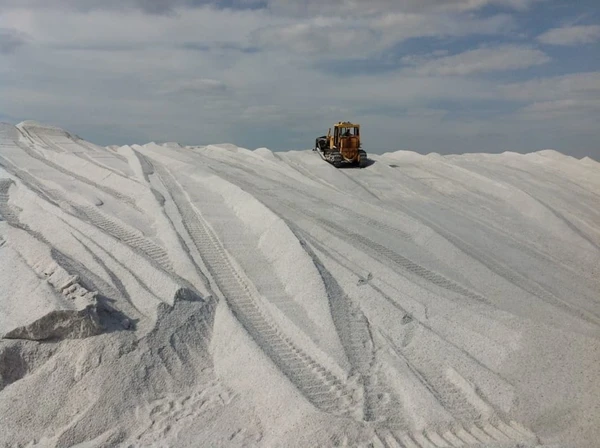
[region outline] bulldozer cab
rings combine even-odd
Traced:
[[[360,127],[359,125],[346,122],[340,122],[334,126],[333,145],[337,148],[343,151],[357,151],[360,147]]]
[[[337,147],[337,144],[341,138],[355,137],[358,138],[360,137],[360,126],[351,123],[343,122],[334,125],[334,140]]]
[[[314,151],[318,151],[323,159],[338,167],[348,163],[362,167],[365,167],[367,163],[367,154],[362,148],[360,130],[360,125],[349,122],[339,122],[333,125],[333,134],[330,126],[326,136],[316,137]]]

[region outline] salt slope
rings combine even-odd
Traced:
[[[0,126],[0,254],[1,274],[0,413],[0,442],[12,446],[196,446],[199,440],[210,446],[371,446],[398,447],[489,446],[594,446],[599,437],[599,357],[600,165],[546,151],[525,156],[507,153],[501,155],[427,156],[404,152],[375,156],[367,169],[336,170],[309,151],[274,153],[262,148],[254,152],[228,144],[186,148],[173,143],[101,148],[58,128],[28,122]]]

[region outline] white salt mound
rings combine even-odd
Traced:
[[[57,127],[27,121],[16,126],[0,123],[0,446],[245,447],[375,446],[380,447],[596,447],[600,433],[600,164],[588,158],[577,160],[549,149],[523,156],[514,153],[447,156],[400,151],[370,156],[372,163],[365,169],[335,169],[310,150],[274,154],[266,147],[252,151],[229,144],[184,147],[176,143],[99,147]]]

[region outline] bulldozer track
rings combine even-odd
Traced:
[[[361,377],[363,385],[363,407],[364,419],[368,421],[376,419],[374,401],[371,396],[372,390],[372,366],[374,358],[373,344],[367,319],[361,311],[353,306],[351,302],[330,272],[325,268],[311,248],[303,244],[304,249],[312,259],[322,279],[325,286],[330,306],[330,310],[336,330],[352,369],[351,374],[357,374]]]
[[[107,170],[120,177],[124,179],[128,179],[133,180],[123,172],[110,166],[99,162],[87,153],[80,152],[76,152],[72,154],[77,157],[102,169]],[[110,156],[112,157],[112,153]]]
[[[386,335],[382,334],[383,338],[397,355],[407,366],[414,376],[443,408],[453,417],[453,423],[471,425],[489,420],[501,421],[494,407],[478,394],[472,385],[451,366],[443,362],[435,362],[426,350],[422,351],[419,345],[411,348],[399,347]],[[395,396],[394,389],[387,384],[385,379],[372,364],[369,373],[364,376],[365,420],[377,423],[376,427],[391,430],[404,431],[411,426],[399,410],[402,406],[402,400]],[[446,339],[431,328],[413,317],[419,325],[441,342],[450,344],[449,349],[456,350],[469,361],[475,363],[474,367],[488,371],[487,367],[476,360],[470,354]],[[303,231],[298,231],[319,251],[331,257],[327,250]],[[501,376],[498,381],[507,382]]]
[[[312,259],[320,274],[325,285],[330,305],[331,314],[344,350],[354,373],[358,373],[362,381],[363,389],[363,408],[364,420],[370,422],[387,420],[391,418],[398,419],[398,413],[391,406],[398,403],[391,397],[391,390],[382,381],[375,366],[376,361],[372,336],[369,323],[365,315],[355,306],[337,282],[334,277],[325,267],[312,249],[303,243],[305,250]],[[311,244],[321,250],[320,245],[311,239]]]
[[[374,369],[373,361],[376,359],[363,346],[363,351],[369,355],[369,361],[354,356],[360,349],[356,342],[360,329],[356,328],[360,321],[349,315],[348,303],[344,303],[336,310],[332,309],[332,316],[347,356],[352,366],[360,376],[363,388],[363,414],[366,421],[373,422],[379,427],[397,430],[405,430],[410,427],[403,416],[401,401],[394,396],[393,390],[385,382],[385,378]],[[479,434],[479,438],[470,435],[468,431],[461,429],[459,434],[476,445],[487,439],[484,432],[482,436],[473,422],[481,422],[481,406],[497,419],[494,409],[485,401],[470,398],[477,395],[474,390],[463,390],[443,374],[448,366],[432,362],[425,353],[409,351],[403,357],[415,375],[433,395],[436,401],[459,421],[470,427],[472,432]],[[366,237],[348,231],[337,224],[325,219],[298,205],[277,197],[269,191],[257,190],[256,186],[243,182],[244,189],[257,197],[281,214],[281,204],[292,212],[286,213],[288,220],[294,222],[295,217],[305,217],[344,239],[356,242],[368,253],[375,253],[378,259],[387,259],[407,271],[443,288],[480,301],[485,301],[486,299],[439,274],[433,272]],[[335,287],[331,288],[332,283],[327,281],[327,273],[323,269],[319,269],[328,289],[330,304],[339,299],[339,291],[336,298]],[[419,447],[432,443],[423,435],[416,434],[411,440]],[[488,369],[459,347],[450,344],[481,368]],[[439,335],[428,326],[423,326],[445,341],[443,336]],[[299,233],[311,241],[310,235],[300,230]],[[519,440],[530,440],[525,437],[518,437]]]
[[[460,250],[479,262],[493,272],[525,291],[540,299],[565,311],[570,314],[575,316],[595,325],[600,325],[600,316],[588,310],[574,305],[565,301],[549,291],[537,282],[526,277],[514,270],[497,261],[453,233],[444,229],[436,224],[428,218],[420,213],[406,209],[405,212],[422,222],[444,238]],[[533,256],[536,256],[535,252],[527,250],[525,246],[519,246],[520,250],[525,250]]]
[[[283,182],[272,178],[268,178],[268,182],[277,185],[276,191],[292,190],[296,193],[295,197],[309,199],[323,205],[328,209],[338,210],[342,215],[349,217],[349,226],[354,222],[361,222],[368,226],[379,230],[388,235],[391,233],[405,240],[411,240],[414,238],[409,233],[397,228],[365,216],[350,209],[331,202],[328,202],[316,196],[305,190],[301,190]],[[213,159],[208,153],[206,157],[216,164],[225,168],[222,172],[214,170],[223,178],[256,196],[260,196],[272,199],[278,201],[285,201],[267,189],[262,189],[255,184],[241,178],[228,175],[227,170],[230,166],[219,160]],[[247,167],[236,166],[237,169],[250,176],[255,179],[261,179],[262,175],[258,172],[247,168]]]
[[[146,256],[155,261],[167,270],[172,270],[172,266],[168,255],[164,248],[144,237],[142,233],[137,230],[132,228],[128,228],[123,224],[118,223],[116,220],[110,218],[93,207],[89,206],[78,206],[74,209],[85,215],[88,221],[133,248],[143,252]]]
[[[42,143],[42,145],[59,153],[64,153],[68,151],[60,147],[53,142],[35,132],[32,133],[29,129],[18,128],[21,132],[26,133],[27,136],[32,142],[36,140]]]
[[[386,203],[390,204],[417,222],[424,224],[465,254],[487,268],[492,272],[506,280],[522,290],[538,298],[543,301],[560,309],[573,316],[595,325],[600,325],[600,316],[586,307],[579,306],[564,300],[535,280],[527,277],[517,270],[500,261],[479,249],[444,226],[437,225],[433,218],[429,217],[427,211],[407,206],[401,201],[387,199]],[[492,231],[504,237],[505,243],[535,259],[544,261],[551,260],[555,263],[559,262],[555,257],[538,248],[534,247],[525,240],[519,240],[508,232],[473,216],[469,215],[470,225],[476,224],[480,226],[485,226],[486,232]],[[440,208],[447,208],[455,213],[464,213],[464,211],[454,209],[451,204],[436,203]],[[582,274],[575,269],[574,274]],[[572,268],[566,265],[567,270]]]
[[[186,229],[202,257],[215,282],[235,316],[256,343],[273,362],[314,406],[323,411],[337,415],[352,416],[357,412],[353,390],[348,387],[343,380],[338,378],[292,342],[277,326],[270,315],[260,305],[252,289],[250,280],[234,266],[222,244],[209,226],[195,209],[181,188],[169,172],[159,164],[155,164],[155,169],[174,202],[181,216]]]
[[[158,264],[165,270],[172,271],[172,265],[169,257],[165,249],[148,239],[139,231],[122,224],[100,212],[95,207],[77,205],[69,202],[59,191],[47,188],[31,175],[21,170],[16,169],[11,165],[2,163],[9,169],[29,188],[54,205],[61,201],[68,202],[78,218],[83,218],[88,222],[131,247]],[[14,225],[20,225],[13,208],[8,205],[8,190],[14,182],[10,179],[0,179],[0,213],[6,216],[5,220]],[[63,209],[67,213],[73,215],[73,212]]]
[[[476,300],[484,301],[485,299],[481,296],[472,292],[456,283],[439,274],[429,270],[401,255],[385,247],[366,239],[361,238],[361,243],[368,245],[375,251],[392,261],[406,270],[442,288]]]
[[[428,390],[432,391],[435,397],[440,404],[451,413],[451,415],[459,421],[465,423],[477,421],[481,418],[479,409],[476,403],[471,402],[461,390],[444,376],[443,371],[443,366],[432,364],[430,359],[419,353],[412,355],[395,350],[401,356],[418,379]]]
[[[438,273],[429,270],[392,250],[377,243],[372,240],[361,235],[350,231],[333,222],[323,218],[314,213],[304,209],[298,209],[296,205],[286,200],[279,200],[280,203],[291,209],[295,212],[303,215],[323,226],[342,238],[359,244],[368,253],[376,254],[378,259],[382,257],[392,262],[396,265],[413,274],[439,287],[462,295],[469,298],[480,301],[487,301],[484,297],[467,289],[462,286]]]
[[[27,154],[31,157],[56,170],[68,176],[102,191],[115,198],[126,203],[139,211],[139,209],[134,200],[130,197],[122,194],[114,189],[98,184],[91,180],[83,176],[81,176],[65,168],[58,164],[47,159],[30,148],[25,144],[15,140],[16,145]]]
[[[69,136],[71,145],[75,145],[86,150],[85,152],[81,151],[73,151],[52,140],[52,139],[47,131],[45,135],[40,135],[34,131],[33,133],[26,129],[21,128],[21,132],[26,132],[31,141],[36,139],[48,148],[60,153],[67,153],[93,164],[102,169],[108,170],[117,175],[124,178],[127,178],[126,174],[111,167],[98,162],[88,155],[91,152],[97,154],[99,153],[98,149],[94,148],[81,139],[77,139],[73,136]],[[112,152],[109,156],[121,159],[124,163],[128,162],[125,158],[116,152]],[[57,135],[61,136],[60,133]]]
[[[31,190],[35,192],[40,197],[52,204],[58,206],[58,199],[62,196],[57,190],[47,187],[39,182],[36,178],[27,172],[18,168],[2,156],[0,156],[0,166],[16,177]]]
[[[406,271],[427,281],[439,287],[478,301],[487,301],[484,297],[466,288],[438,273],[429,270],[392,250],[377,243],[368,238],[344,228],[339,225],[321,217],[305,208],[299,208],[297,204],[281,198],[270,192],[258,188],[254,185],[238,178],[232,179],[225,176],[229,181],[238,185],[273,208],[274,202],[285,206],[297,214],[301,214],[329,229],[344,239],[357,243],[368,253],[375,253],[378,258],[382,257],[392,262]],[[362,221],[369,226],[373,226],[386,233],[393,232],[406,239],[411,239],[410,234],[383,224],[375,224],[374,220],[363,217],[342,207],[328,205],[329,207],[338,208]],[[314,198],[320,202],[324,202],[320,199]],[[245,173],[249,170],[242,169]]]
[[[90,150],[94,152],[99,151],[93,146],[98,146],[96,145],[92,145],[88,142],[82,139],[73,137],[73,139],[77,144]],[[126,163],[128,163],[127,158],[115,151],[110,151],[111,156],[112,156]],[[102,151],[103,150],[107,148],[100,147]]]
[[[484,448],[491,446],[498,448],[513,448],[524,443],[535,445],[539,444],[537,436],[515,421],[504,422],[500,418],[469,425],[453,424],[437,430],[427,429],[423,431],[411,432],[385,429],[377,431],[369,445],[378,448],[443,448],[447,447]]]

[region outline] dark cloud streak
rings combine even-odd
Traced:
[[[209,6],[218,9],[244,10],[267,9],[276,14],[313,16],[335,14],[339,16],[346,16],[354,14],[379,14],[396,12],[419,13],[430,11],[462,11],[479,10],[488,6],[497,6],[515,10],[527,9],[531,4],[544,0],[54,0],[50,2],[46,0],[0,0],[0,11],[16,8],[38,8],[59,10],[63,9],[87,12],[97,10],[136,9],[152,15],[171,15],[181,8],[196,8]]]
[[[242,10],[266,8],[268,3],[264,0],[54,0],[50,2],[46,0],[0,0],[0,11],[21,8],[33,9],[32,8],[59,10],[69,10],[83,12],[88,12],[102,10],[119,10],[130,9],[139,10],[151,15],[171,15],[181,8],[189,8],[212,7],[216,9],[225,9]]]
[[[0,28],[0,54],[12,54],[16,52],[19,48],[26,44],[28,40],[26,35],[22,32],[14,29],[8,28]]]
[[[186,42],[181,45],[181,48],[187,50],[203,52],[207,53],[215,51],[228,51],[249,54],[257,53],[262,50],[256,46],[247,46],[232,42],[213,42],[209,43],[199,42]]]

